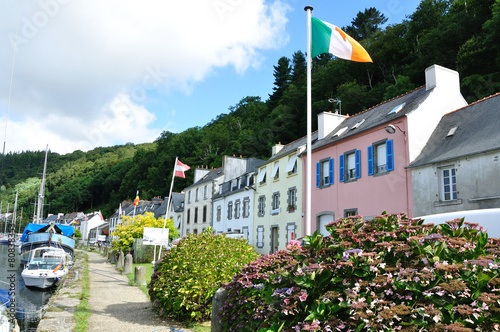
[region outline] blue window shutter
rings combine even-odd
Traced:
[[[320,175],[321,169],[321,164],[319,161],[316,165],[316,173],[317,171],[316,178],[316,187],[320,187],[321,185],[321,173]]]
[[[369,176],[374,174],[374,170],[373,151],[373,146],[369,146],[367,149],[368,168],[368,174]]]
[[[329,183],[330,185],[334,184],[334,159],[332,158],[330,159],[329,160]]]
[[[386,145],[386,149],[387,167],[387,171],[394,171],[394,159],[393,144],[393,140],[387,140]]]
[[[355,153],[355,178],[360,178],[361,176],[361,160],[360,160],[361,155],[360,150],[356,150]]]
[[[344,182],[344,155],[340,155],[339,158],[339,182]]]

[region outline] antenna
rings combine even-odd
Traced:
[[[329,98],[328,101],[329,102],[333,104],[334,103],[338,104],[339,106],[339,111],[340,115],[342,114],[341,109],[341,102],[340,98]],[[338,114],[337,111],[336,114]]]

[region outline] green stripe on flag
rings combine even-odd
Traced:
[[[316,18],[312,17],[311,24],[312,41],[311,50],[311,59],[321,54],[325,53],[329,53],[330,41],[332,33],[332,29],[326,25],[320,20]]]

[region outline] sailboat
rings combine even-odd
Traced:
[[[20,260],[23,265],[29,262],[33,250],[42,247],[53,247],[62,249],[70,255],[71,260],[73,259],[73,255],[75,244],[74,236],[75,232],[74,228],[70,226],[60,225],[53,223],[41,223],[44,199],[45,183],[47,161],[48,145],[46,149],[42,181],[39,192],[37,207],[37,213],[33,223],[28,224],[25,228],[21,237]]]

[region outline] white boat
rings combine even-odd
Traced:
[[[34,287],[42,289],[50,288],[67,273],[71,262],[69,261],[70,255],[62,249],[53,247],[41,247],[33,250],[30,261],[28,263],[21,274],[23,278],[25,285],[30,287]]]

